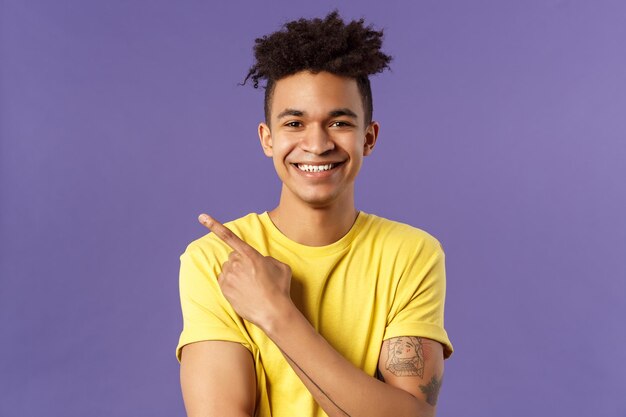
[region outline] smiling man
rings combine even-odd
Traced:
[[[382,33],[364,25],[363,20],[344,23],[335,12],[323,19],[291,21],[280,31],[256,40],[256,62],[248,74],[256,87],[265,79],[265,120],[257,129],[264,154],[271,158],[282,185],[280,201],[273,210],[248,215],[223,225],[205,213],[198,219],[213,232],[191,243],[181,258],[180,290],[184,324],[177,349],[184,401],[189,416],[434,416],[443,374],[443,362],[453,350],[443,325],[445,290],[444,252],[436,239],[423,230],[357,210],[354,200],[354,184],[365,156],[372,154],[379,132],[379,124],[372,120],[372,100],[369,76],[385,69],[391,58],[380,51]]]

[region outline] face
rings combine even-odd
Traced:
[[[353,204],[354,182],[362,163],[363,157],[370,154],[376,141],[379,126],[375,121],[365,126],[363,105],[356,80],[324,72],[314,74],[304,71],[277,81],[275,85],[270,108],[270,126],[262,122],[259,126],[259,136],[265,154],[273,159],[275,168],[283,184],[282,197],[313,207],[326,207],[333,204]]]
[[[408,338],[399,338],[395,346],[395,357],[399,359],[408,359],[416,357],[416,348],[413,342]]]

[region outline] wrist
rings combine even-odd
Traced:
[[[301,312],[297,308],[290,298],[286,298],[279,302],[273,304],[273,314],[270,315],[260,327],[266,334],[269,338],[273,340],[280,335],[295,318],[299,315],[301,316]]]

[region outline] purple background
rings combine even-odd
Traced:
[[[386,30],[385,50],[394,55],[393,70],[373,78],[375,117],[383,126],[376,151],[366,160],[357,188],[358,208],[419,226],[439,238],[447,253],[448,293],[445,324],[457,351],[447,363],[439,417],[626,416],[626,301],[626,3],[619,1],[369,1],[359,4],[284,1],[262,2],[71,1],[9,0],[1,1],[0,83],[0,416],[184,416],[174,351],[182,324],[178,296],[178,257],[188,243],[205,233],[195,216],[205,210],[225,221],[248,213],[272,208],[277,203],[279,182],[257,143],[256,126],[262,115],[262,92],[238,85],[252,61],[253,38],[274,31],[289,18],[321,16],[336,6],[346,18],[363,18]]]

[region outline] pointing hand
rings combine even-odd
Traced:
[[[222,224],[207,214],[200,214],[199,221],[232,249],[228,259],[222,266],[222,271],[218,277],[218,282],[224,296],[230,303],[239,316],[253,323],[265,331],[283,317],[283,309],[291,304],[290,293],[291,269],[288,265],[268,256],[264,256]]]

